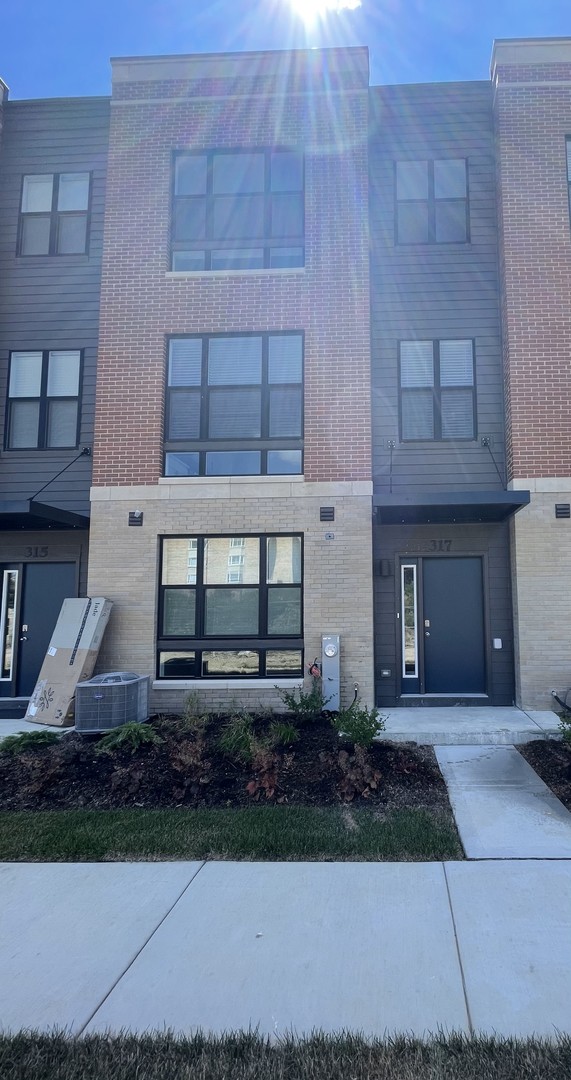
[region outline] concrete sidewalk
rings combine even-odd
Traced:
[[[571,1033],[571,862],[549,861],[426,863],[208,863],[4,864],[0,866],[0,1024],[3,1030],[63,1027],[74,1033],[127,1029],[138,1032],[168,1028],[188,1033],[200,1028],[213,1032],[252,1027],[272,1037],[293,1029],[299,1035],[317,1028],[330,1032],[344,1028],[375,1036],[404,1031],[421,1036],[439,1029],[517,1035]]]

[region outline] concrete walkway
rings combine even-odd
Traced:
[[[442,1029],[516,1035],[571,1033],[571,861],[482,863],[252,863],[4,864],[0,866],[0,1025],[4,1031],[61,1026],[74,1033],[127,1029],[137,1032],[169,1028],[182,1033],[256,1027],[274,1037],[292,1029],[300,1035],[318,1027],[329,1032],[345,1028],[375,1036],[404,1031],[420,1036]]]
[[[467,857],[475,859],[571,859],[571,814],[555,796],[528,763],[514,747],[491,746],[435,746],[436,756],[447,786],[457,825]]]

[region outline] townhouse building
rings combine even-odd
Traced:
[[[566,429],[570,334],[571,40],[495,42],[490,81],[371,88],[366,48],[115,59],[111,98],[11,103],[4,89],[0,174],[0,368],[6,406],[0,468],[0,538],[3,584],[0,630],[5,701],[29,693],[63,595],[106,595],[115,603],[98,667],[152,673],[154,708],[177,709],[190,690],[212,709],[236,699],[250,708],[277,704],[280,688],[298,686],[321,651],[322,633],[341,636],[341,701],[359,697],[377,706],[483,704],[549,708],[550,689],[566,690],[571,672],[567,633],[571,466]],[[32,654],[33,619],[41,609],[44,629]]]
[[[35,684],[63,598],[85,594],[87,584],[88,536],[102,243],[109,104],[107,99],[86,98],[10,102],[6,84],[0,83],[0,99],[0,441],[0,708],[24,708]]]
[[[278,703],[277,687],[301,681],[309,661],[321,656],[321,633],[339,633],[343,643],[343,696],[353,695],[355,684],[366,701],[374,695],[372,564],[367,123],[369,83],[367,49],[355,49],[114,60],[103,263],[89,575],[89,590],[114,600],[114,615],[103,646],[102,665],[153,672],[156,706],[175,709],[192,688],[212,707],[236,698],[249,705]]]

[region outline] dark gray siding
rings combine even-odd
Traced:
[[[488,450],[481,446],[481,436],[491,436],[493,453],[504,475],[504,421],[497,264],[497,239],[491,85],[477,82],[376,88],[371,93],[370,190],[373,455],[374,486],[377,491],[389,491],[390,454],[387,441],[394,439],[392,489],[395,493],[419,490],[490,489],[503,487]],[[475,340],[477,399],[477,438],[468,442],[435,442],[399,443],[398,386],[398,341],[410,339],[470,338]],[[470,243],[397,246],[395,242],[395,161],[404,159],[419,160],[446,158],[468,159],[470,222]]]
[[[506,523],[461,526],[457,525],[387,526],[373,527],[374,570],[374,601],[377,618],[375,638],[377,705],[384,706],[415,704],[413,700],[400,698],[400,623],[397,619],[400,603],[399,599],[400,557],[409,554],[416,558],[433,555],[431,542],[442,537],[450,541],[450,555],[478,555],[484,558],[484,599],[487,653],[487,692],[490,700],[473,699],[472,704],[512,705],[514,698],[514,662],[511,608],[509,546],[509,529]],[[380,559],[388,560],[391,576],[380,576]],[[502,638],[502,648],[498,651],[491,647],[494,638]],[[390,669],[390,678],[380,677],[381,668]],[[422,698],[423,704],[430,704],[430,698]]]
[[[0,444],[4,446],[4,432],[8,361],[10,350],[83,349],[83,360],[80,445],[92,446],[105,184],[110,103],[103,99],[55,99],[43,101],[5,102],[0,160]],[[92,191],[88,255],[18,258],[16,248],[22,176],[28,173],[55,172],[91,172]],[[79,450],[0,451],[0,498],[10,499],[30,497],[75,457]],[[44,502],[78,512],[88,511],[91,460],[83,457],[41,495]]]

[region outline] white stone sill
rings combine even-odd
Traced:
[[[172,690],[208,688],[213,689],[265,689],[269,688],[290,689],[303,687],[303,679],[296,677],[295,678],[261,679],[208,679],[180,680],[172,679],[154,680],[152,684],[152,690]]]
[[[225,279],[236,277],[252,277],[274,275],[282,276],[287,275],[303,275],[306,271],[306,266],[301,267],[269,268],[233,270],[169,271],[164,272],[166,279],[177,280],[183,280],[187,279],[207,281],[220,278]]]
[[[202,476],[198,477],[182,476],[165,476],[158,479],[158,485],[177,485],[207,486],[219,484],[224,485],[250,484],[287,483],[304,483],[304,474],[260,474],[258,475]]]

